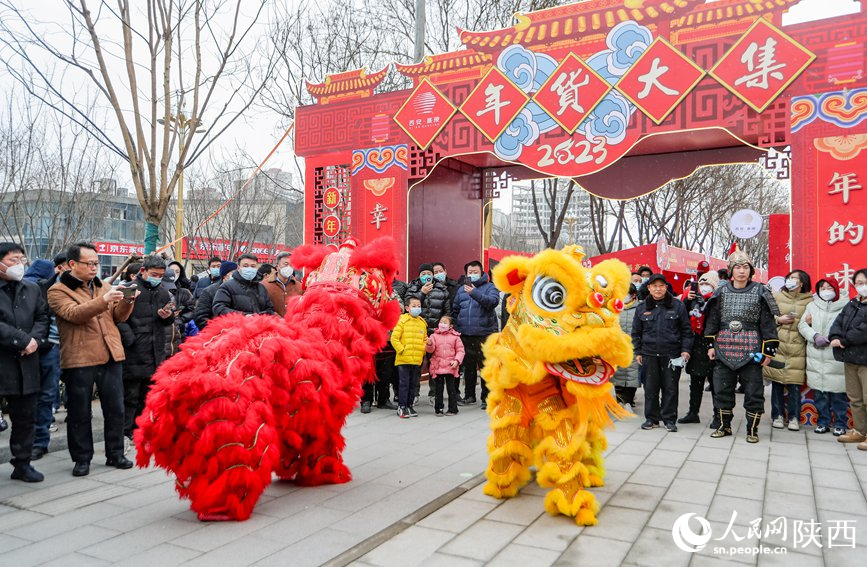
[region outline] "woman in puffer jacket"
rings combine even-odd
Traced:
[[[798,327],[799,331],[807,342],[807,384],[813,390],[817,416],[817,425],[813,432],[820,434],[827,433],[830,429],[833,413],[833,435],[838,437],[844,434],[847,428],[848,399],[845,392],[845,379],[843,363],[835,360],[830,344],[829,334],[833,322],[848,302],[848,297],[841,297],[836,282],[821,278],[816,284],[814,301],[808,305]]]
[[[614,385],[617,402],[630,411],[635,411],[635,394],[640,384],[639,375],[639,365],[634,360],[630,367],[618,368],[611,380]],[[635,309],[638,303],[637,296],[637,288],[631,283],[627,297],[624,300],[624,308],[619,315],[619,323],[624,333],[631,336]]]
[[[848,302],[832,325],[829,336],[835,359],[844,363],[844,369],[847,396],[849,400],[853,423],[853,428],[837,439],[842,443],[858,443],[857,449],[867,451],[867,267],[857,270],[852,279],[857,295],[854,299]]]
[[[806,342],[798,330],[798,325],[803,316],[808,304],[812,302],[811,283],[809,275],[801,270],[794,270],[787,275],[785,286],[781,291],[772,293],[781,313],[775,317],[778,328],[779,346],[775,358],[786,365],[783,369],[764,367],[763,376],[772,381],[772,427],[779,429],[788,426],[789,430],[796,431],[800,429],[801,396],[801,387],[806,381]]]

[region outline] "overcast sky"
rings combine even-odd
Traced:
[[[248,115],[235,123],[219,142],[219,147],[229,150],[239,143],[252,156],[258,160],[264,158],[279,138],[282,132],[278,127],[279,118],[266,111],[260,110],[250,110]],[[859,11],[859,3],[854,0],[803,0],[784,17],[784,25]],[[69,18],[62,18],[65,11],[60,0],[15,0],[15,4],[23,6],[40,22],[53,22],[56,32],[56,26],[65,24]],[[269,163],[267,167],[280,167],[291,171],[295,169],[291,164],[292,157],[287,142]],[[115,61],[112,65],[120,75],[125,72],[121,61]],[[260,36],[265,32],[268,22],[265,21],[255,29]],[[276,0],[292,4],[294,0]],[[80,85],[70,85],[76,87],[87,84],[83,79]],[[0,83],[8,85],[9,81],[4,79]],[[321,77],[310,77],[314,80],[321,80]]]

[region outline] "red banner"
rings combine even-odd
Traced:
[[[207,260],[213,256],[218,256],[226,260],[230,256],[236,256],[246,253],[256,255],[260,261],[272,261],[279,253],[291,251],[289,247],[285,245],[243,241],[233,241],[222,239],[194,238],[187,238],[184,243],[184,257],[189,260]]]
[[[848,293],[852,287],[851,279],[855,271],[867,265],[867,244],[865,240],[865,226],[867,219],[867,154],[867,136],[841,136],[814,139],[815,154],[817,159],[815,204],[812,208],[815,212],[817,220],[816,244],[818,264],[817,274],[813,274],[814,281],[823,278],[834,278],[842,289]]]
[[[98,255],[117,256],[121,256],[125,257],[131,254],[136,254],[140,256],[144,255],[144,244],[133,244],[113,242],[94,242]]]
[[[768,271],[771,277],[778,276],[784,276],[791,271],[791,247],[790,224],[790,215],[786,214],[771,214],[769,217],[769,240],[768,263]]]

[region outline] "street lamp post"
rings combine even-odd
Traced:
[[[178,262],[182,262],[184,226],[183,225],[183,200],[184,196],[183,189],[184,167],[182,159],[185,143],[185,139],[187,131],[190,127],[194,127],[194,133],[201,133],[205,131],[200,120],[193,118],[187,118],[189,112],[179,109],[176,116],[172,115],[168,115],[168,120],[174,127],[178,133],[179,137],[178,154],[178,164],[179,172],[177,194],[176,229],[176,238],[178,241],[175,246],[175,258]],[[158,123],[165,124],[165,119],[158,119]]]

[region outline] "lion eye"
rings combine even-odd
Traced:
[[[608,285],[608,281],[601,275],[596,275],[595,280],[602,288],[606,288]]]
[[[550,311],[557,311],[563,307],[565,301],[566,291],[564,286],[552,278],[547,277],[537,277],[532,286],[532,299],[540,308]]]

